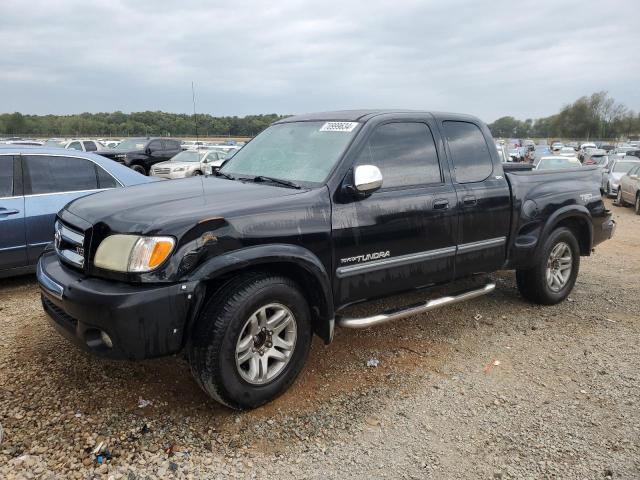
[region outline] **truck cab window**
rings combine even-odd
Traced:
[[[459,121],[443,121],[445,135],[449,146],[454,166],[455,178],[458,183],[464,183],[479,182],[484,180],[490,176],[493,170],[493,165],[490,153],[483,134],[479,127],[472,123]]]
[[[383,177],[383,188],[392,188],[441,183],[441,173],[435,143],[429,127],[425,123],[411,122],[387,123],[376,128],[356,162],[356,165],[372,164],[376,166],[381,170]]]
[[[92,190],[97,188],[97,179],[94,164],[88,160],[70,157],[53,157],[42,155],[24,156],[24,170],[25,194],[42,194],[77,191]]]

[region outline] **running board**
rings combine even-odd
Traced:
[[[358,318],[337,316],[336,321],[339,326],[345,328],[362,329],[426,312],[438,308],[457,303],[473,299],[488,294],[495,289],[495,283],[490,283],[479,289],[468,290],[457,295],[447,296],[412,305],[398,309],[388,310],[372,316]]]

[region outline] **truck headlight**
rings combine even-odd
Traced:
[[[148,272],[153,270],[163,263],[170,255],[175,245],[175,240],[171,237],[151,237],[131,235],[116,234],[103,239],[98,248],[94,260],[94,266],[105,269],[122,272]]]

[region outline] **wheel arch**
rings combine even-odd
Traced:
[[[593,244],[593,227],[591,214],[586,207],[579,205],[570,205],[572,206],[563,207],[559,209],[550,216],[543,229],[540,242],[538,242],[536,257],[540,254],[544,242],[555,229],[562,227],[568,228],[575,236],[580,248],[580,254],[583,256],[589,256],[592,250]]]
[[[199,311],[208,299],[239,274],[254,272],[270,272],[290,278],[298,284],[309,304],[313,331],[327,344],[332,341],[334,325],[334,308],[332,291],[328,274],[320,259],[307,249],[293,245],[272,244],[246,248],[215,257],[201,265],[194,273],[202,286],[199,296]],[[199,312],[192,316],[191,324],[195,321]]]

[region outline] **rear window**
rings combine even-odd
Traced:
[[[457,183],[464,183],[479,182],[487,179],[493,170],[493,165],[488,147],[483,134],[478,126],[472,123],[457,121],[443,121],[445,134],[451,153],[454,166],[455,176]]]
[[[13,175],[14,177],[13,168],[13,155],[4,155],[0,157],[0,197],[9,197],[13,195]]]
[[[90,152],[91,151],[97,151],[97,148],[94,142],[90,141],[84,141],[83,143],[85,150],[86,151]]]
[[[24,156],[24,168],[25,194],[42,194],[89,190],[97,189],[96,171],[92,162],[84,159],[68,157],[53,157],[41,155],[43,156]]]

